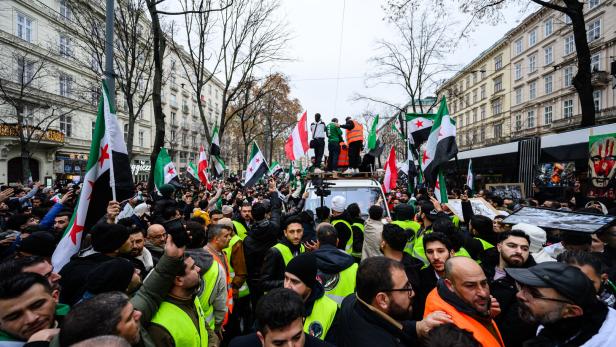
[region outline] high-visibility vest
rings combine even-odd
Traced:
[[[197,347],[204,346],[208,346],[208,333],[205,324],[205,315],[200,302],[198,298],[195,298],[194,303],[198,315],[199,327],[198,331],[189,315],[180,308],[174,304],[164,301],[160,305],[158,310],[152,319],[152,322],[162,326],[167,330],[173,339],[175,346]]]
[[[340,306],[344,298],[349,295],[355,292],[356,282],[356,275],[358,267],[358,263],[354,263],[344,270],[334,276],[337,278],[330,282],[335,286],[330,289],[325,286],[325,292],[326,296],[333,300]]]
[[[409,220],[404,221],[400,220],[396,220],[391,222],[391,224],[394,224],[399,226],[404,230],[409,230],[409,229],[413,231],[413,233],[409,238],[406,243],[404,251],[408,253],[410,255],[412,255],[414,242],[416,233],[421,227],[421,225],[415,221]]]
[[[205,283],[205,286],[199,298],[200,302],[205,314],[205,319],[211,330],[215,330],[214,307],[208,303],[213,292],[218,277],[219,271],[219,264],[215,261],[213,261],[210,267],[204,274],[202,277]]]
[[[485,250],[495,247],[492,244],[480,238],[476,237],[474,238],[480,241],[482,245],[484,250]]]
[[[210,250],[209,246],[206,246],[205,248],[219,265],[224,269],[225,269],[226,281],[225,280],[227,290],[226,301],[227,312],[226,313],[223,321],[223,325],[227,325],[226,324],[228,320],[228,316],[233,310],[233,297],[231,285],[231,279],[230,272],[228,268],[228,261],[224,251],[222,252],[223,256],[223,260],[215,253]]]
[[[281,243],[278,243],[272,247],[276,248],[280,253],[283,258],[283,259],[285,266],[292,260],[294,256],[289,247]],[[305,249],[303,245],[300,245],[300,248],[299,253],[304,253]]]
[[[346,144],[342,141],[340,144],[340,153],[339,153],[337,166],[342,167],[344,167],[349,166],[350,162],[349,163],[348,147],[344,147],[342,146]]]
[[[324,340],[334,320],[339,305],[334,301],[326,296],[323,296],[314,302],[314,305],[310,316],[306,317],[304,324],[304,332],[317,338]]]
[[[364,224],[356,222],[352,224],[352,227],[356,227],[360,229],[362,234],[364,234]],[[361,258],[361,249],[357,250],[359,251],[353,251],[352,249],[351,255],[356,258]]]
[[[453,306],[443,300],[438,293],[437,288],[434,288],[427,297],[425,303],[424,318],[436,311],[443,311],[451,316],[454,325],[461,329],[471,332],[476,340],[484,347],[493,347],[504,346],[504,344],[498,328],[495,322],[491,319],[491,323],[494,331],[496,331],[498,338],[497,338],[481,323],[469,316],[459,311]]]
[[[236,233],[242,241],[244,240],[247,235],[247,231],[244,225],[240,222],[233,220],[232,222],[235,228]]]
[[[338,223],[342,223],[347,226],[350,232],[350,236],[345,246],[345,250],[348,254],[352,254],[353,235],[352,228],[351,224],[350,224],[346,221],[342,219],[333,220],[331,224],[335,227]]]
[[[346,135],[347,143],[351,144],[350,143],[358,141],[363,141],[363,127],[359,122],[355,121],[353,121],[354,127],[350,130],[346,130]]]
[[[241,239],[238,235],[234,235],[230,241],[229,246],[224,249],[223,250],[226,255],[227,263],[231,279],[232,281],[235,276],[235,273],[233,268],[231,259],[232,255],[232,250],[236,243],[241,241]],[[238,292],[238,296],[241,298],[247,296],[250,292],[245,280]]]
[[[466,257],[471,258],[471,257],[467,250],[463,247],[461,247],[456,253],[455,251],[455,256],[462,256]]]
[[[424,263],[424,267],[430,266],[429,265],[429,263],[425,254],[425,250],[423,244],[423,239],[424,235],[432,232],[432,229],[427,229],[417,235],[414,240],[413,245],[411,256],[412,256],[420,260]]]

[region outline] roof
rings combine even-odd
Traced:
[[[372,179],[361,179],[345,178],[343,179],[325,179],[323,180],[329,183],[335,183],[332,187],[341,188],[354,187],[352,188],[365,187],[380,187],[380,184],[376,180]],[[312,181],[308,181],[307,189],[312,187]]]

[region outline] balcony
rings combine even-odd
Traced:
[[[54,145],[52,146],[63,145],[65,141],[65,135],[60,131],[52,129],[43,130],[34,126],[19,126],[15,123],[11,124],[0,124],[0,137],[9,138],[14,138],[15,140],[19,140],[20,130],[25,138],[30,137],[30,142],[36,142],[41,144]]]
[[[566,130],[571,130],[579,127],[579,125],[581,121],[581,113],[580,115],[576,115],[572,117],[557,119],[559,120],[553,120],[551,129],[556,132],[558,132]]]
[[[593,87],[601,87],[608,86],[610,82],[610,76],[608,72],[606,71],[594,71],[593,73],[592,71],[591,82]]]

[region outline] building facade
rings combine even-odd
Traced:
[[[50,182],[57,179],[66,180],[82,174],[86,167],[93,130],[95,123],[99,91],[90,86],[100,86],[101,76],[92,69],[87,68],[91,56],[82,50],[77,38],[67,34],[75,24],[69,3],[65,0],[13,0],[0,2],[0,78],[4,87],[0,94],[2,100],[21,98],[23,120],[22,131],[27,135],[32,179]],[[168,48],[164,63],[164,70],[167,75],[162,92],[163,111],[166,115],[165,144],[178,168],[185,168],[187,162],[198,157],[199,146],[206,143],[205,131],[199,115],[197,97],[205,103],[205,116],[211,130],[221,115],[223,85],[215,77],[205,86],[202,95],[198,96],[190,89],[190,82],[179,62],[179,56],[188,54],[183,51],[174,51]],[[0,108],[0,183],[16,182],[21,175],[21,145],[24,137],[20,136],[17,125],[18,111],[12,103],[2,102]],[[132,169],[136,180],[145,180],[150,170],[149,157],[154,139],[155,131],[152,100],[145,104],[135,121],[134,127]],[[128,105],[123,94],[116,89],[116,105],[119,122],[128,137]],[[144,86],[140,93],[148,93]],[[20,89],[26,89],[27,93],[20,93]]]
[[[538,11],[529,16],[445,83],[438,91],[439,95],[446,95],[453,115],[457,122],[458,146],[463,151],[539,136],[549,133],[571,130],[579,126],[582,117],[578,96],[572,84],[576,71],[577,59],[571,24],[568,16],[542,6]],[[616,24],[616,2],[611,0],[593,0],[585,3],[585,18],[591,55],[592,79],[598,125],[616,121],[616,90],[612,88],[610,67],[616,56],[616,32],[613,28]]]

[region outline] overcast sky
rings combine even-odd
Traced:
[[[288,22],[294,38],[289,51],[295,61],[275,67],[290,78],[293,96],[298,98],[311,119],[315,112],[320,112],[327,120],[334,116],[340,117],[358,115],[367,110],[383,114],[387,108],[378,104],[352,100],[353,96],[358,93],[386,99],[395,102],[405,103],[404,91],[391,87],[365,88],[365,78],[372,68],[369,58],[373,56],[377,40],[394,36],[395,32],[392,26],[383,20],[385,14],[381,7],[386,0],[282,0],[281,16]],[[516,8],[505,9],[506,19],[497,26],[483,25],[476,28],[468,40],[461,43],[459,49],[449,57],[447,63],[457,64],[461,67],[468,63],[500,38],[529,13]],[[467,19],[455,9],[450,15],[460,23],[455,30],[460,31]],[[342,23],[343,13],[344,5],[344,24]]]

